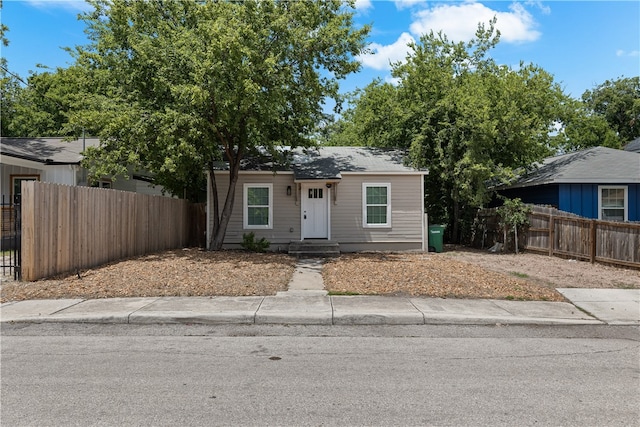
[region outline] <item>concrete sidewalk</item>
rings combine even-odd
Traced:
[[[585,312],[590,314],[605,323],[613,325],[640,325],[640,289],[590,289],[568,288],[559,288],[558,291],[573,304]]]
[[[588,324],[640,325],[640,290],[598,289],[558,289],[571,303],[560,302],[444,299],[438,298],[412,298],[369,296],[328,296],[321,276],[323,260],[315,259],[300,259],[287,290],[274,296],[229,297],[165,297],[97,299],[33,300],[3,303],[0,307],[0,322],[56,322],[146,324],[187,323],[220,324],[290,324],[345,325],[487,324],[512,324],[565,325]]]
[[[429,298],[409,298],[370,296],[345,296],[299,295],[240,297],[169,297],[97,299],[33,300],[5,303],[0,306],[0,318],[2,322],[59,322],[92,323],[149,324],[184,323],[219,324],[304,324],[327,325],[360,325],[471,324],[475,325],[496,324],[579,325],[599,324],[640,325],[640,290],[604,290],[561,290],[582,300],[575,303],[588,312],[582,311],[572,304],[560,302],[529,302],[498,300],[468,300]],[[605,297],[616,301],[602,301]]]

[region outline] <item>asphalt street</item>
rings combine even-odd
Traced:
[[[530,425],[597,426],[637,426],[640,416],[637,400],[640,389],[640,336],[637,326],[582,325],[578,326],[504,325],[482,326],[355,326],[39,324],[2,324],[1,397],[1,424],[14,426],[217,425],[371,425],[526,426]]]

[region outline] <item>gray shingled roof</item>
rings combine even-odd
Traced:
[[[242,171],[293,171],[297,180],[311,180],[315,179],[334,180],[340,179],[342,173],[351,172],[374,173],[426,173],[405,164],[406,153],[401,150],[386,149],[365,147],[332,147],[304,148],[297,148],[291,151],[289,147],[284,147],[279,150],[279,159],[275,159],[265,152],[258,156],[245,158],[240,166]],[[228,170],[228,162],[219,162],[215,167],[219,170]]]
[[[572,183],[626,184],[631,183],[640,183],[640,153],[619,150],[603,147],[595,147],[576,152],[548,158],[543,161],[536,169],[524,175],[514,184],[506,188],[524,187],[547,184]]]
[[[341,173],[348,172],[391,173],[418,172],[415,168],[408,166],[404,163],[405,153],[400,150],[393,150],[365,147],[321,147],[317,149],[299,150],[294,151],[292,163],[296,179],[341,179]]]
[[[301,180],[312,179],[340,179],[343,172],[394,173],[417,172],[415,168],[405,165],[405,153],[400,150],[395,150],[364,147],[321,147],[309,149],[297,149],[293,151],[290,161],[291,167],[277,167],[278,170],[293,170],[296,178]],[[83,140],[64,141],[63,138],[52,137],[42,138],[13,138],[1,137],[0,142],[0,153],[4,155],[49,164],[78,164],[82,159],[81,151],[86,147],[99,145],[99,138],[86,138],[83,146]],[[243,170],[273,170],[273,161],[262,159],[254,162],[248,160]]]
[[[78,164],[82,159],[81,151],[86,147],[99,145],[99,139],[95,138],[86,138],[84,142],[82,138],[71,141],[64,141],[63,138],[52,137],[40,138],[16,138],[2,137],[0,140],[0,152],[3,156],[7,156],[49,164]]]
[[[640,137],[632,141],[627,144],[624,148],[625,151],[629,151],[633,152],[640,153]]]

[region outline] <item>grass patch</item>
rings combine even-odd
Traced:
[[[635,288],[637,287],[632,284],[618,282],[614,282],[613,285],[615,288],[620,289],[637,289]]]
[[[328,295],[331,296],[353,296],[360,295],[358,292],[344,291],[328,291]]]
[[[530,276],[524,273],[514,272],[510,272],[510,274],[519,278],[527,278]]]
[[[526,301],[529,300],[523,297],[518,297],[511,295],[507,295],[505,298],[505,300],[514,301]],[[547,300],[549,299],[544,299]]]

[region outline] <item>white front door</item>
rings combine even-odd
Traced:
[[[310,238],[328,238],[329,198],[330,189],[322,185],[302,185],[302,223],[303,239]]]

